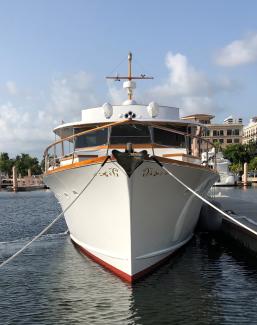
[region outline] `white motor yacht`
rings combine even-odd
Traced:
[[[219,179],[214,184],[214,186],[233,186],[237,185],[238,178],[234,173],[229,170],[229,166],[231,165],[231,162],[227,159],[224,158],[222,152],[219,152],[215,154],[215,150],[213,150],[208,153],[209,165],[210,167],[211,165],[214,169],[214,165],[217,168],[215,168],[219,175]],[[206,161],[207,153],[203,151],[202,156],[202,161]],[[214,160],[214,155],[215,157],[215,163]]]
[[[137,103],[133,98],[133,90],[135,86],[135,79],[148,79],[143,75],[136,77],[132,76],[131,69],[132,53],[128,55],[128,77],[115,76],[115,80],[125,80],[123,87],[128,90],[128,98],[122,105],[112,105],[108,103],[94,108],[83,109],[80,121],[58,125],[53,132],[60,138],[46,148],[45,155],[45,169],[44,182],[54,193],[65,211],[65,219],[69,229],[71,239],[80,251],[125,280],[131,282],[137,279],[151,270],[188,242],[191,238],[198,220],[202,202],[174,179],[161,167],[160,163],[190,187],[202,195],[206,194],[218,178],[216,171],[209,166],[202,166],[200,141],[206,141],[199,136],[200,124],[180,119],[178,108],[158,105],[155,101],[145,105]]]

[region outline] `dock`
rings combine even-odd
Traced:
[[[234,218],[249,227],[253,230],[257,232],[257,203],[238,199],[233,199],[229,197],[223,196],[219,197],[219,196],[214,199],[221,204],[222,209],[229,214]],[[242,246],[247,249],[252,253],[257,254],[257,236],[236,224],[231,221],[227,220],[223,217],[220,233],[224,235],[229,237]]]
[[[28,175],[22,177],[21,175],[17,176],[17,172],[15,166],[13,168],[13,173],[12,177],[0,177],[0,190],[2,189],[4,190],[17,192],[24,191],[33,191],[37,190],[46,189],[47,188],[45,184],[43,183],[43,179],[42,175],[31,175],[31,171],[29,169],[28,171]]]

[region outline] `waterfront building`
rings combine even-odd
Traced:
[[[243,135],[243,122],[242,118],[235,118],[232,116],[227,117],[222,123],[212,123],[211,120],[216,116],[207,114],[195,114],[193,115],[186,116],[181,119],[192,120],[198,122],[206,126],[203,131],[203,135],[205,139],[219,144],[220,148],[224,149],[228,145],[233,144],[237,144],[242,143]]]
[[[250,119],[250,123],[246,126],[244,127],[243,132],[243,143],[247,144],[248,143],[253,142],[257,142],[257,116],[254,117]]]

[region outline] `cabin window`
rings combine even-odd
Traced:
[[[185,147],[185,136],[160,129],[154,128],[153,133],[154,143],[166,146],[183,147]]]
[[[90,133],[80,136],[75,139],[75,149],[81,148],[98,146],[107,144],[108,136],[108,129],[106,128],[101,130],[100,130]],[[85,129],[81,129],[78,128],[74,129],[75,134],[85,131]]]
[[[125,125],[121,125],[113,127],[112,127],[110,139],[110,144],[127,144],[125,143],[142,144],[151,143],[151,139],[149,130],[148,126],[144,125],[134,124],[127,124]]]

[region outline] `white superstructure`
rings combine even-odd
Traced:
[[[132,77],[131,72],[131,53],[129,59],[129,77],[115,77],[115,79],[128,79],[124,86],[128,92],[128,100],[122,105],[113,106],[107,102],[99,107],[83,110],[81,122],[62,124],[53,130],[61,139],[48,147],[45,153],[46,171],[44,179],[46,183],[53,191],[64,209],[71,205],[65,215],[71,238],[81,251],[122,278],[131,282],[153,268],[187,242],[192,237],[202,204],[201,201],[170,177],[167,173],[152,157],[156,159],[181,180],[202,195],[206,194],[218,177],[216,171],[201,165],[199,145],[199,137],[201,126],[193,122],[179,119],[179,108],[162,106],[153,102],[146,105],[136,104],[132,97],[135,86],[134,79],[148,79],[144,76]],[[71,204],[78,195],[76,202]]]
[[[215,151],[210,151],[212,152],[208,152],[209,165],[214,167],[214,164],[216,168],[215,168],[219,175],[219,179],[215,182],[214,186],[233,186],[237,185],[238,178],[234,173],[229,170],[229,166],[231,165],[231,162],[227,159],[224,158],[222,152],[218,152],[215,156]],[[205,153],[202,153],[202,161],[206,161],[207,159],[207,152],[203,152]],[[214,159],[214,155],[215,157],[215,162]]]

